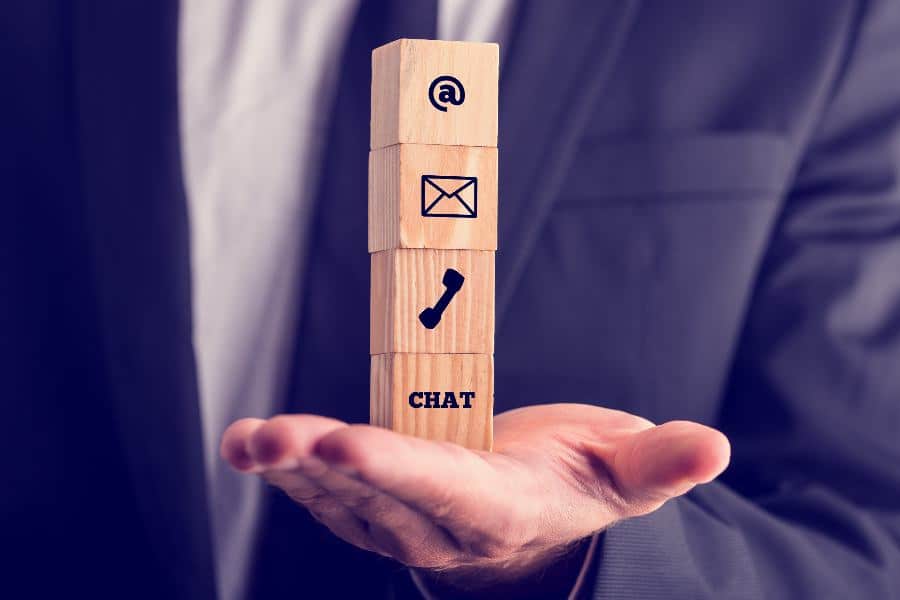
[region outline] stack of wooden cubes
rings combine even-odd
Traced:
[[[399,432],[433,440],[450,441],[473,449],[490,450],[492,444],[495,265],[498,205],[498,102],[499,48],[496,44],[400,39],[372,51],[372,103],[368,203],[368,248],[371,258],[370,348],[371,359],[370,422]]]

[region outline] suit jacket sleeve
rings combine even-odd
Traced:
[[[621,523],[605,532],[593,589],[595,598],[746,598],[750,599],[843,598],[900,598],[900,2],[863,3],[853,37],[827,100],[809,125],[800,162],[761,267],[718,424],[733,441],[732,465],[720,481],[697,489],[648,516]]]

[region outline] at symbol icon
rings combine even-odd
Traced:
[[[429,99],[434,108],[442,112],[447,112],[447,104],[458,106],[464,103],[465,97],[465,90],[463,84],[456,78],[450,75],[441,75],[432,81],[429,88]]]

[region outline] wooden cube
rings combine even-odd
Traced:
[[[498,179],[497,148],[400,144],[371,151],[369,159],[369,186],[368,247],[370,252],[394,248],[423,248],[497,250]]]
[[[370,398],[371,423],[397,432],[437,441],[449,441],[474,449],[490,451],[492,444],[493,385],[493,359],[491,355],[477,354],[379,354],[371,357]]]
[[[401,352],[444,353],[492,353],[494,334],[494,292],[495,286],[494,253],[486,251],[422,249],[394,249],[371,254],[370,341],[370,354]],[[442,310],[439,304],[457,277],[453,272],[462,277],[461,287],[450,297]]]
[[[401,143],[411,143],[474,146],[497,146],[498,111],[499,45],[492,43],[479,43],[401,39],[375,49],[372,56],[372,110],[370,147],[374,149]]]

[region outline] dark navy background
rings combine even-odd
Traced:
[[[591,588],[596,598],[898,598],[900,589],[900,3],[889,1],[814,0],[738,2],[605,0],[544,2],[521,0],[502,61],[500,129],[500,250],[497,256],[496,410],[565,400],[622,409],[654,420],[691,419],[721,428],[733,443],[733,463],[723,477],[650,515],[618,525],[605,533]],[[5,547],[0,589],[95,597],[208,598],[214,595],[191,332],[187,218],[179,153],[176,77],[177,4],[171,0],[149,3],[32,0],[3,3],[0,68],[0,396],[3,400],[0,539]],[[393,37],[432,37],[434,3],[366,0],[347,47],[325,169],[309,263],[289,408],[360,422],[368,419],[368,262],[365,221],[369,49]],[[258,597],[398,597],[404,568],[349,547],[273,492],[253,580]]]

